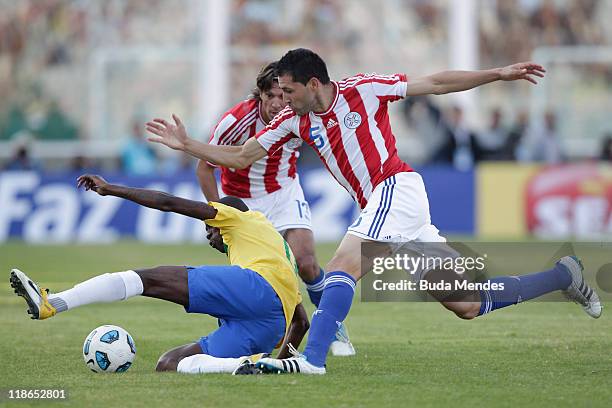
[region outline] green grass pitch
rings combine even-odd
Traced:
[[[502,310],[472,321],[462,321],[433,303],[360,303],[357,297],[346,323],[359,355],[351,358],[328,358],[328,375],[320,377],[292,376],[250,376],[210,375],[194,376],[154,372],[157,357],[170,348],[193,341],[216,327],[216,320],[207,316],[185,314],[181,307],[158,300],[139,298],[120,303],[85,306],[43,322],[31,321],[25,313],[25,302],[13,294],[8,282],[10,267],[19,267],[43,285],[57,291],[97,274],[162,264],[224,264],[225,258],[203,245],[159,246],[127,241],[110,246],[28,246],[14,242],[0,246],[0,265],[5,278],[0,290],[0,388],[5,398],[7,389],[24,388],[62,388],[68,391],[68,401],[48,403],[64,407],[102,406],[183,407],[341,407],[436,406],[473,407],[612,406],[612,321],[609,308],[599,320],[589,319],[578,306],[567,303],[528,303]],[[94,374],[85,367],[81,354],[84,338],[94,327],[107,323],[122,326],[133,335],[138,350],[134,365],[127,373],[115,375]],[[335,246],[326,245],[316,248],[322,264],[329,260]],[[23,401],[12,403],[4,399],[0,405],[21,407],[40,406],[39,402]]]

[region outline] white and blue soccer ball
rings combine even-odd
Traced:
[[[132,364],[136,351],[135,343],[130,335],[127,331],[120,327],[112,325],[103,325],[95,329],[86,337],[83,348],[83,356],[86,364],[92,371],[106,373],[124,372],[128,370]]]

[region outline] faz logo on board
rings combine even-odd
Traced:
[[[202,222],[179,214],[154,210],[111,196],[101,197],[94,193],[76,189],[75,181],[78,174],[61,174],[47,175],[34,172],[0,172],[0,243],[15,238],[34,243],[90,242],[101,243],[110,243],[122,238],[134,238],[141,241],[170,243],[185,242],[206,242],[206,233]],[[348,195],[339,196],[337,183],[324,168],[301,170],[302,184],[306,198],[310,200],[310,207],[304,199],[295,201],[300,218],[312,220],[318,241],[338,241],[343,235],[358,209]],[[170,176],[133,177],[117,174],[105,174],[109,182],[131,186],[162,191],[191,200],[202,200],[203,196],[192,172],[188,171]],[[318,134],[317,142],[321,144],[325,140]]]

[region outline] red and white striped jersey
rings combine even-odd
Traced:
[[[359,74],[338,82],[332,82],[336,89],[335,100],[326,112],[298,116],[288,107],[279,113],[264,130],[257,134],[258,142],[270,153],[297,135],[313,147],[329,171],[363,209],[374,188],[385,179],[398,173],[412,171],[411,167],[404,163],[398,156],[394,137],[390,125],[387,107],[389,102],[396,101],[405,96],[407,87],[407,77],[403,74],[387,75]]]
[[[294,138],[297,142],[285,144],[282,149],[276,149],[269,155],[255,162],[245,169],[234,169],[222,167],[221,180],[222,189],[225,194],[245,198],[259,197],[276,191],[290,183],[296,177],[296,163],[300,153],[296,150],[301,146],[301,139]],[[249,138],[254,136],[266,126],[260,111],[260,101],[256,99],[248,99],[238,104],[224,114],[212,133],[209,144],[222,145],[232,145],[236,146],[243,145]]]

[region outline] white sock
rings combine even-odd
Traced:
[[[197,354],[185,358],[180,361],[177,366],[177,372],[190,374],[209,373],[232,373],[240,364],[243,358],[219,358],[204,354]]]
[[[143,285],[139,275],[132,270],[115,273],[108,273],[100,275],[78,284],[72,288],[58,293],[49,295],[49,302],[60,312],[80,306],[93,303],[102,302],[113,302],[123,300],[143,293]]]

